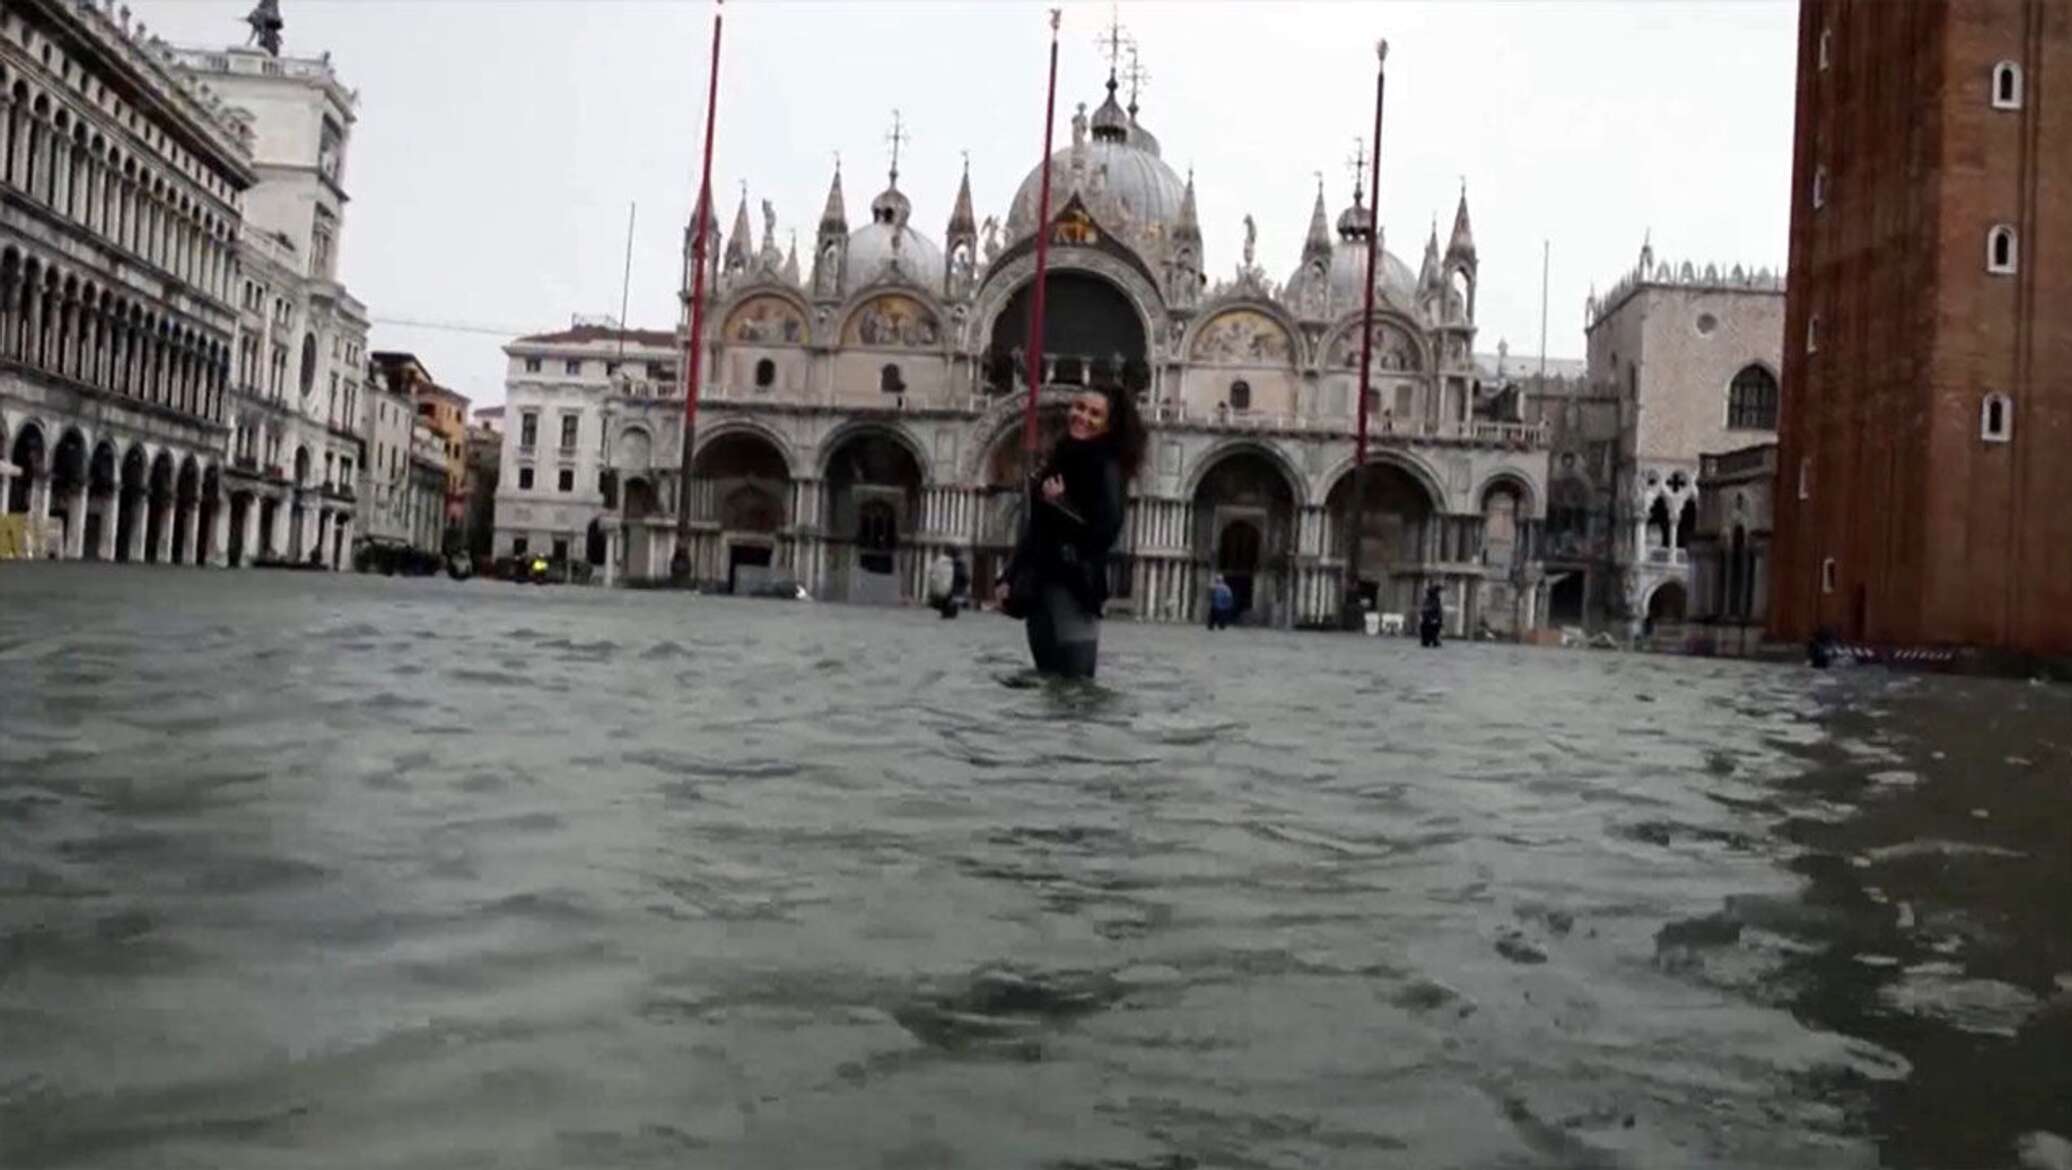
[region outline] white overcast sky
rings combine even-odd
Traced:
[[[1782,0],[1456,3],[1132,2],[1117,11],[1149,74],[1141,115],[1178,173],[1194,168],[1211,277],[1227,276],[1239,258],[1244,214],[1257,218],[1259,260],[1279,281],[1295,268],[1320,170],[1333,218],[1349,199],[1352,141],[1371,132],[1375,37],[1391,41],[1381,183],[1387,245],[1415,268],[1434,215],[1444,239],[1464,176],[1481,260],[1478,348],[1533,355],[1540,345],[1541,240],[1552,241],[1548,352],[1581,355],[1583,297],[1630,268],[1649,229],[1659,258],[1781,268],[1786,258],[1796,12]],[[629,321],[668,329],[698,165],[713,5],[693,0],[283,0],[288,53],[329,53],[361,101],[348,164],[342,275],[375,317],[373,347],[416,351],[439,380],[485,404],[503,399],[501,334],[388,324],[407,319],[525,332],[566,326],[571,313],[619,315],[628,205],[636,202]],[[1041,154],[1046,3],[738,0],[726,5],[714,180],[727,226],[745,180],[757,233],[764,197],[778,210],[780,246],[795,228],[807,257],[836,152],[841,153],[852,228],[884,185],[891,111],[899,107],[911,137],[900,166],[917,228],[939,239],[967,150],[979,217],[999,214]],[[1057,141],[1068,142],[1073,103],[1098,104],[1107,69],[1097,48],[1111,4],[1066,4],[1061,41]],[[243,42],[249,0],[129,0],[153,32],[184,46]]]

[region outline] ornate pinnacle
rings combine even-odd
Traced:
[[[1378,65],[1385,65],[1386,58],[1388,50],[1388,43],[1384,37],[1378,40],[1376,46]]]

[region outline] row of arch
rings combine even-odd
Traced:
[[[11,247],[0,251],[0,354],[58,376],[108,388],[129,398],[221,423],[229,380],[228,346],[177,318]]]
[[[1175,348],[1189,363],[1298,369],[1351,368],[1357,365],[1359,318],[1357,310],[1313,338],[1280,303],[1263,297],[1243,296],[1216,304],[1196,315],[1175,339]],[[815,344],[814,313],[798,291],[786,284],[764,282],[742,288],[715,317],[723,323],[713,340],[722,346],[807,346]],[[1422,371],[1433,368],[1435,355],[1421,325],[1387,307],[1377,306],[1371,321],[1383,344],[1377,346],[1377,368]],[[911,300],[937,323],[947,315],[924,291],[903,286],[875,286],[857,293],[828,318],[820,345],[833,345],[854,333],[857,320],[884,300]],[[1026,290],[1033,281],[1032,272],[998,283],[998,302],[985,319],[991,321],[983,336],[968,332],[961,348],[1020,346],[1025,340],[1012,326],[1025,320]],[[1117,283],[1106,273],[1078,270],[1064,263],[1046,276],[1046,299],[1053,309],[1046,330],[1048,344],[1054,346],[1074,282]],[[1152,333],[1147,324],[1145,292],[1117,287],[1118,297],[1104,298],[1103,311],[1129,311],[1135,318],[1134,345],[1139,348]],[[1241,324],[1260,344],[1239,355],[1211,354],[1205,342]],[[957,346],[957,339],[939,328],[934,334],[940,346]],[[1015,336],[1002,340],[1003,324]],[[748,323],[760,328],[743,332]]]
[[[236,266],[236,230],[231,217],[218,213],[204,196],[185,190],[182,181],[159,174],[134,151],[127,154],[60,103],[0,69],[0,178],[54,211],[220,299],[228,298]]]
[[[810,458],[802,457],[790,440],[768,424],[751,417],[732,417],[700,431],[694,462],[734,435],[758,440],[777,456],[786,479],[829,479],[838,453],[858,435],[879,435],[902,448],[913,461],[922,483],[933,486],[974,485],[993,482],[1017,455],[1024,398],[995,406],[980,429],[990,441],[972,447],[956,469],[944,469],[918,437],[896,423],[860,419],[840,425],[823,438]],[[1183,494],[1192,495],[1214,464],[1246,452],[1272,465],[1288,486],[1292,501],[1300,507],[1319,501],[1352,473],[1354,459],[1346,454],[1319,477],[1303,474],[1289,454],[1265,439],[1240,436],[1226,439],[1195,458],[1180,484]],[[1411,451],[1375,451],[1370,458],[1379,465],[1402,473],[1439,507],[1449,496],[1437,471]],[[614,463],[636,475],[648,467],[657,448],[652,431],[637,421],[622,428],[613,439]],[[1524,515],[1538,517],[1542,505],[1531,475],[1519,468],[1500,468],[1484,476],[1471,495],[1479,502],[1498,486],[1507,485],[1519,495]],[[1041,411],[1048,416],[1062,408],[1046,402]],[[1318,484],[1335,485],[1319,493]]]

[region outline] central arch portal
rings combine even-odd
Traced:
[[[1132,376],[1146,370],[1147,345],[1145,327],[1130,299],[1110,281],[1087,272],[1050,272],[1045,279],[1044,360],[1046,384],[1083,385],[1109,379],[1135,384]],[[995,392],[1006,393],[1025,381],[1030,305],[1035,283],[1031,281],[1016,291],[993,322],[988,351],[988,380]]]

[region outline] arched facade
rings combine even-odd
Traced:
[[[1114,383],[1134,389],[1151,434],[1111,581],[1114,611],[1158,620],[1195,620],[1216,566],[1250,578],[1253,619],[1280,626],[1338,623],[1349,581],[1342,504],[1364,408],[1378,490],[1416,532],[1372,543],[1398,557],[1378,572],[1391,590],[1437,580],[1455,593],[1454,612],[1479,614],[1484,593],[1532,625],[1537,575],[1511,563],[1532,558],[1545,509],[1544,426],[1476,412],[1486,394],[1472,354],[1478,261],[1463,196],[1449,237],[1432,236],[1422,271],[1380,250],[1372,318],[1361,316],[1373,217],[1357,201],[1333,221],[1320,191],[1293,278],[1277,284],[1232,224],[1201,224],[1193,181],[1172,170],[1142,118],[1106,104],[1082,117],[1054,159],[1049,218],[1039,218],[1031,179],[989,218],[966,175],[940,237],[918,226],[896,170],[854,223],[843,173],[830,180],[808,251],[780,250],[773,209],[757,231],[745,195],[728,232],[712,221],[699,451],[716,435],[752,429],[783,456],[790,489],[774,560],[823,598],[914,599],[926,561],[950,546],[963,550],[982,598],[1018,530],[1030,351],[1034,349],[1044,427],[1081,386]],[[648,427],[661,460],[681,432],[681,401],[630,405],[623,424]],[[1039,233],[1048,238],[1044,336],[1032,346],[1028,317]],[[1486,495],[1503,485],[1503,566],[1485,564]],[[734,495],[715,471],[693,518],[718,513]],[[1206,264],[1217,240],[1229,241],[1229,277],[1211,281]],[[672,467],[652,465],[662,510],[673,509]],[[1372,394],[1357,387],[1360,349],[1372,338]],[[700,577],[721,576],[702,536]],[[631,443],[613,461],[631,476]],[[670,549],[657,545],[647,567],[666,563]],[[843,459],[863,449],[877,453],[855,466]]]

